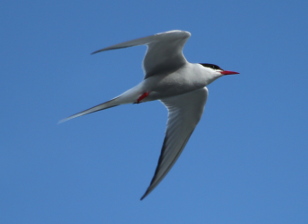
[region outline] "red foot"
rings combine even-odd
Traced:
[[[137,100],[136,103],[140,103],[140,101],[147,97],[149,94],[149,92],[147,92],[143,93]]]

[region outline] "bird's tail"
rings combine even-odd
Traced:
[[[72,115],[59,121],[59,123],[62,123],[72,119],[78,117],[88,114],[96,112],[102,110],[110,108],[116,106],[120,105],[120,104],[116,102],[118,97],[115,98],[111,100],[98,105],[88,109]]]
[[[96,112],[102,110],[117,106],[119,105],[131,103],[135,103],[138,98],[142,93],[142,92],[139,85],[138,85],[133,88],[114,98],[108,101],[88,109],[75,114],[63,119],[58,122],[61,123],[62,123],[72,119],[78,117],[88,114]]]

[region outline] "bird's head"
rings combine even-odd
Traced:
[[[237,72],[224,70],[218,66],[214,64],[204,63],[200,63],[208,72],[209,77],[211,82],[222,76],[227,75],[240,74]]]

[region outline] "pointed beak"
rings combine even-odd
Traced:
[[[240,73],[232,71],[224,71],[220,72],[221,74],[226,75],[239,74],[240,74]]]

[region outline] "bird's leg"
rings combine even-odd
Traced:
[[[149,92],[146,92],[144,93],[139,97],[135,103],[138,104],[140,103],[140,101],[147,97],[149,94]]]

